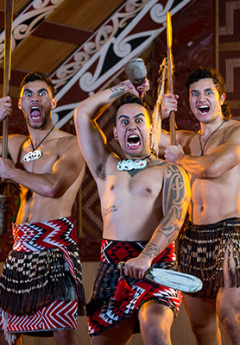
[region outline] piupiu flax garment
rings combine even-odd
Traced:
[[[84,315],[85,297],[82,282],[82,269],[77,242],[77,237],[71,217],[54,220],[34,223],[20,224],[13,224],[13,235],[14,241],[13,248],[6,260],[0,282],[0,306],[3,311],[4,319],[8,332],[47,331],[62,328],[66,328],[77,329],[76,319],[77,315]]]
[[[103,239],[101,246],[101,260],[94,286],[91,300],[87,306],[87,311],[89,323],[89,332],[90,336],[94,336],[98,335],[122,321],[134,313],[138,311],[143,304],[148,301],[153,300],[157,303],[165,305],[172,310],[175,316],[177,316],[182,296],[180,292],[176,290],[157,284],[146,279],[135,279],[128,276],[121,276],[121,271],[118,267],[119,261],[126,261],[139,255],[142,251],[147,243],[142,241],[133,241],[129,242],[121,241],[114,241]],[[176,270],[176,259],[174,251],[174,243],[173,243],[154,259],[152,267],[171,269]],[[139,332],[139,328],[136,328],[135,332]]]
[[[240,287],[240,219],[235,218],[231,218],[213,224],[205,225],[196,225],[190,222],[187,223],[186,226],[180,235],[180,242],[179,267],[182,272],[191,274],[201,279],[203,283],[203,287],[201,291],[190,295],[193,296],[215,298],[220,287],[224,287],[223,274],[223,264],[225,253],[229,245],[233,247],[233,254],[236,265],[236,271],[233,273],[229,267],[229,270],[233,286]]]

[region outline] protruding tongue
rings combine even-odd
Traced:
[[[34,109],[33,111],[32,109],[31,116],[34,117],[39,117],[40,115],[40,111],[38,109]]]

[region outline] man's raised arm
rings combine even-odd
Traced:
[[[105,144],[106,144],[106,140],[105,136],[100,129],[96,121],[101,114],[116,100],[127,93],[133,94],[138,97],[140,92],[145,91],[143,87],[138,87],[138,92],[129,80],[127,80],[113,87],[101,91],[83,101],[75,110],[75,124],[79,142],[82,151],[85,159],[94,177],[96,177],[96,167],[103,162],[107,154]]]

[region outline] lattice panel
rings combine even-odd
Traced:
[[[240,17],[240,1],[232,0],[233,1],[222,0],[218,0],[219,14],[219,22],[218,39],[219,43],[218,45],[219,49],[218,53],[219,71],[225,79],[226,85],[226,94],[227,96],[226,101],[229,105],[231,109],[235,120],[240,120],[240,101],[239,97],[240,83]]]

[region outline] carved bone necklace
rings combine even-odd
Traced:
[[[135,169],[143,169],[146,167],[147,163],[146,159],[150,157],[151,155],[151,154],[142,159],[128,160],[122,160],[118,162],[117,166],[117,170],[122,171],[129,171]]]
[[[53,126],[50,130],[40,142],[40,143],[34,148],[31,138],[29,137],[31,143],[32,149],[33,150],[29,152],[24,155],[23,159],[25,162],[29,162],[32,161],[37,160],[42,157],[42,151],[38,149],[37,151],[37,149],[44,141],[47,138],[54,128],[54,124]]]

